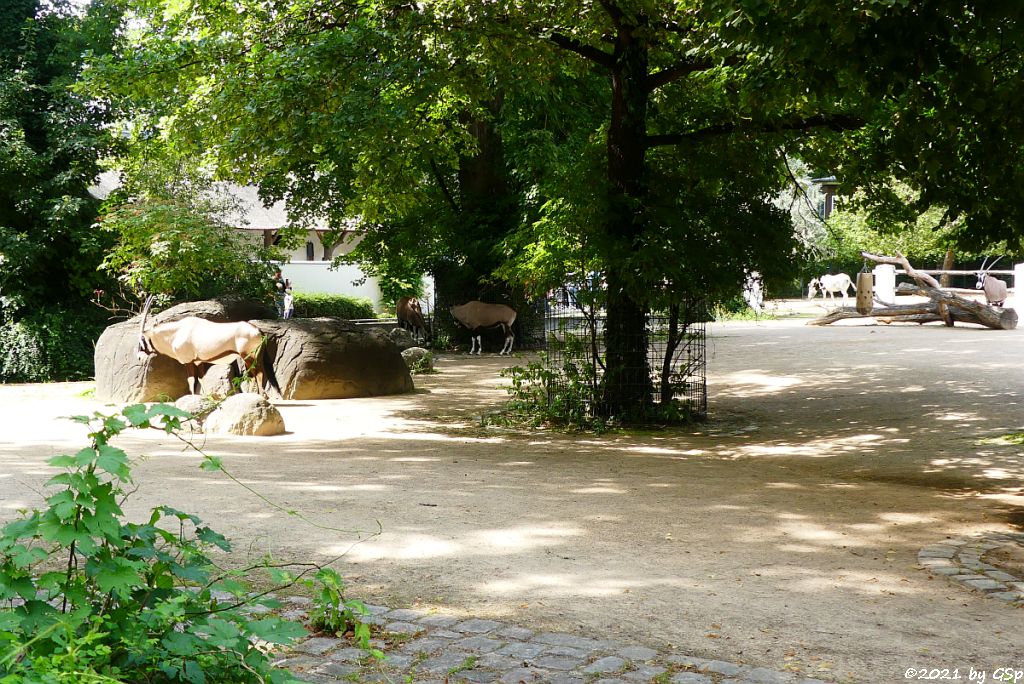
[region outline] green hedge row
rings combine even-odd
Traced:
[[[309,318],[329,316],[345,319],[369,319],[377,317],[370,299],[350,297],[342,295],[295,293],[294,298],[294,317]]]
[[[0,382],[42,382],[92,379],[94,372],[94,344],[109,322],[91,312],[87,314],[65,311],[42,311],[20,320],[0,322]]]

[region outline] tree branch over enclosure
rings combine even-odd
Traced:
[[[862,128],[866,122],[860,117],[848,114],[822,114],[787,121],[745,122],[736,122],[716,124],[692,131],[674,134],[651,135],[647,137],[647,148],[674,145],[702,140],[721,135],[736,133],[775,133],[787,131],[805,131],[820,128],[827,128],[838,132]]]
[[[648,76],[644,86],[648,92],[652,92],[658,88],[691,74],[711,69],[715,64],[709,59],[687,59]]]
[[[610,69],[614,64],[614,59],[611,54],[564,34],[553,32],[548,35],[548,40],[557,46],[581,56],[590,61]]]

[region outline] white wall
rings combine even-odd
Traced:
[[[342,265],[331,271],[329,262],[319,261],[292,261],[281,265],[282,275],[289,280],[295,293],[314,293],[341,294],[354,297],[361,297],[370,299],[376,311],[381,311],[383,307],[381,293],[375,278],[367,277],[362,284],[356,285],[352,283],[365,277],[358,265]]]

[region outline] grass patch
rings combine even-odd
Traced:
[[[1024,432],[1015,432],[993,437],[981,439],[975,444],[980,445],[1018,446],[1024,444]]]

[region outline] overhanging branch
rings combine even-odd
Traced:
[[[557,32],[549,34],[548,39],[557,46],[561,48],[575,53],[590,61],[610,69],[614,63],[614,59],[612,55],[597,48],[582,42],[576,39]]]
[[[646,143],[648,148],[692,142],[722,135],[737,133],[748,134],[811,130],[817,128],[826,128],[836,131],[855,130],[862,127],[865,123],[860,117],[846,114],[823,114],[786,121],[764,122],[746,122],[714,124],[703,128],[683,133],[647,136]]]

